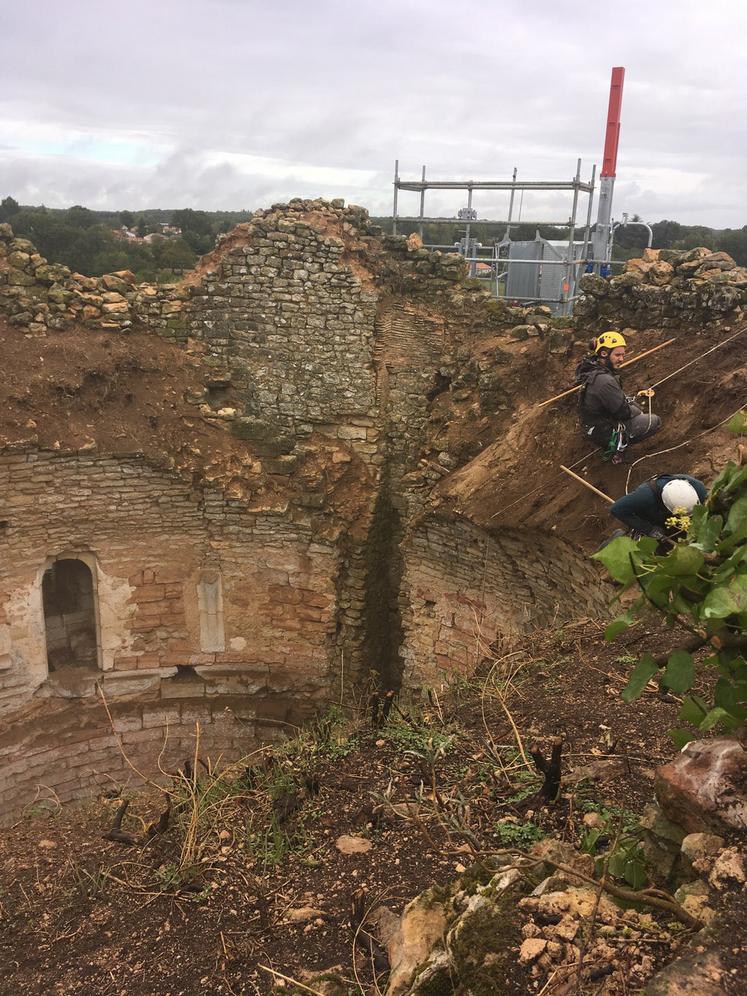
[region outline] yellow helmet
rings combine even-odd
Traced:
[[[626,347],[626,341],[622,335],[616,331],[609,331],[600,335],[596,341],[595,352],[598,352],[602,349],[612,350],[618,347]]]

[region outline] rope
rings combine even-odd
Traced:
[[[672,452],[690,443],[704,435],[720,427],[744,409],[745,404],[742,404],[736,411],[728,415],[721,421],[715,425],[676,445],[653,453],[643,455],[634,462],[630,466],[626,480],[626,494],[628,494],[631,474],[635,466],[639,463],[652,457],[663,455],[667,453]]]
[[[668,380],[697,362],[717,349],[727,344],[747,330],[747,326],[743,326],[738,332],[728,338],[718,343],[706,351],[682,366],[651,386],[651,389],[654,389]]]

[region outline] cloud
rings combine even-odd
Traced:
[[[63,18],[51,0],[5,6],[0,15],[5,54],[0,67],[0,196],[9,193],[23,203],[71,204],[111,209],[153,207],[250,208],[300,195],[345,196],[379,214],[390,211],[393,162],[398,157],[403,174],[416,176],[425,162],[432,177],[508,178],[515,164],[524,178],[570,178],[580,155],[585,176],[601,160],[610,66],[627,66],[615,212],[634,211],[653,221],[664,215],[685,222],[742,227],[746,200],[742,164],[747,154],[741,46],[747,27],[747,6],[732,0],[711,0],[707,8],[695,0],[629,0],[624,9],[590,8],[584,12],[545,0],[526,6],[497,2],[426,0],[275,0],[133,0],[114,9],[89,0],[68,5]],[[527,218],[569,213],[569,198],[532,196],[522,205]],[[507,197],[482,195],[476,204],[483,218],[506,215]],[[456,213],[462,199],[433,194],[427,212]]]

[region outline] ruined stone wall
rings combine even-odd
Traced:
[[[268,515],[254,515],[218,496],[204,501],[182,483],[135,460],[29,453],[0,456],[0,520],[4,522],[0,566],[0,648],[6,648],[0,660],[0,705],[15,708],[48,679],[40,578],[53,559],[63,555],[84,558],[94,574],[98,609],[99,667],[104,673],[172,672],[177,665],[247,667],[283,689],[293,685],[309,693],[325,689],[331,632],[335,629],[337,560],[334,546],[313,535],[311,528]],[[212,621],[209,606],[200,605],[200,593],[212,584],[215,592]]]
[[[11,725],[0,723],[0,826],[24,808],[41,803],[65,803],[152,778],[162,781],[165,773],[174,773],[194,754],[198,735],[200,758],[223,767],[248,756],[256,747],[281,737],[289,722],[300,723],[312,713],[298,704],[289,710],[287,701],[257,693],[251,684],[230,676],[214,675],[210,680],[174,678],[135,696],[117,698],[104,684],[111,721],[101,701],[93,697],[32,703]]]
[[[493,536],[464,520],[430,518],[411,533],[404,546],[405,568],[402,590],[404,640],[402,650],[405,683],[415,688],[447,681],[452,674],[469,674],[490,652],[490,644],[588,615],[596,616],[607,612],[608,599],[600,585],[598,572],[563,541],[539,534],[507,529]]]
[[[179,446],[194,447],[187,431],[192,418],[209,422],[211,435],[247,447],[236,455],[236,477],[227,483],[205,462],[201,473],[163,454],[159,465],[92,444],[85,451],[24,449],[0,452],[0,708],[10,724],[0,735],[0,756],[7,764],[5,790],[15,805],[31,798],[43,776],[64,800],[95,786],[103,771],[126,773],[95,696],[98,682],[110,703],[124,743],[147,772],[168,726],[175,758],[190,746],[195,718],[205,726],[204,747],[234,756],[283,725],[305,718],[332,696],[342,667],[348,680],[372,669],[417,687],[434,675],[474,665],[474,618],[479,618],[485,643],[600,607],[589,586],[593,575],[564,543],[516,534],[491,539],[486,562],[486,535],[465,522],[431,522],[407,533],[425,506],[430,482],[421,465],[430,417],[430,399],[468,328],[460,318],[480,289],[459,290],[465,267],[461,259],[428,252],[411,239],[380,239],[361,209],[299,201],[285,209],[263,212],[226,238],[182,284],[163,288],[136,284],[130,273],[84,278],[46,260],[0,225],[0,308],[31,336],[70,328],[126,335],[131,325],[146,329],[199,357],[204,377]],[[41,576],[55,557],[83,559],[94,577],[99,666],[47,672]],[[266,491],[243,485],[260,464]],[[474,321],[494,321],[494,311],[478,306]],[[357,462],[349,478],[329,470]]]
[[[725,252],[712,252],[703,246],[685,251],[645,249],[642,258],[628,259],[623,272],[609,278],[588,274],[581,278],[580,287],[584,294],[575,307],[575,317],[582,323],[606,329],[612,325],[641,329],[686,326],[701,326],[720,319],[738,320],[747,304],[747,268],[741,267]]]

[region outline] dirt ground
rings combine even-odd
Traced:
[[[146,830],[164,808],[164,796],[154,787],[124,788],[83,806],[43,812],[32,807],[0,839],[1,993],[122,994],[270,993],[285,975],[301,982],[330,969],[347,979],[350,993],[376,993],[371,953],[354,940],[361,914],[383,904],[397,913],[426,886],[447,883],[473,865],[464,836],[449,820],[459,812],[486,847],[528,846],[544,833],[578,844],[584,813],[593,808],[638,815],[651,799],[655,766],[674,753],[665,730],[672,726],[678,704],[662,702],[652,690],[632,708],[618,698],[634,655],[642,649],[665,650],[665,641],[636,626],[615,644],[604,644],[598,624],[585,622],[538,636],[481,678],[432,695],[427,709],[399,702],[384,725],[373,727],[368,715],[345,719],[341,709],[295,740],[261,753],[215,782],[198,764],[199,779],[214,786],[202,796],[198,813],[184,777],[175,790],[186,804],[171,815],[169,828],[145,844]],[[563,736],[563,793],[555,806],[537,805],[538,774],[523,764],[510,716],[526,751],[533,742],[546,751],[554,735]],[[123,799],[130,800],[121,828],[131,843],[105,839]],[[656,964],[669,960],[686,938],[650,945]],[[335,843],[342,834],[365,840],[366,853],[343,854]],[[733,964],[744,964],[744,923],[730,936]],[[518,974],[514,993],[537,989]],[[375,964],[383,991],[385,964]]]

